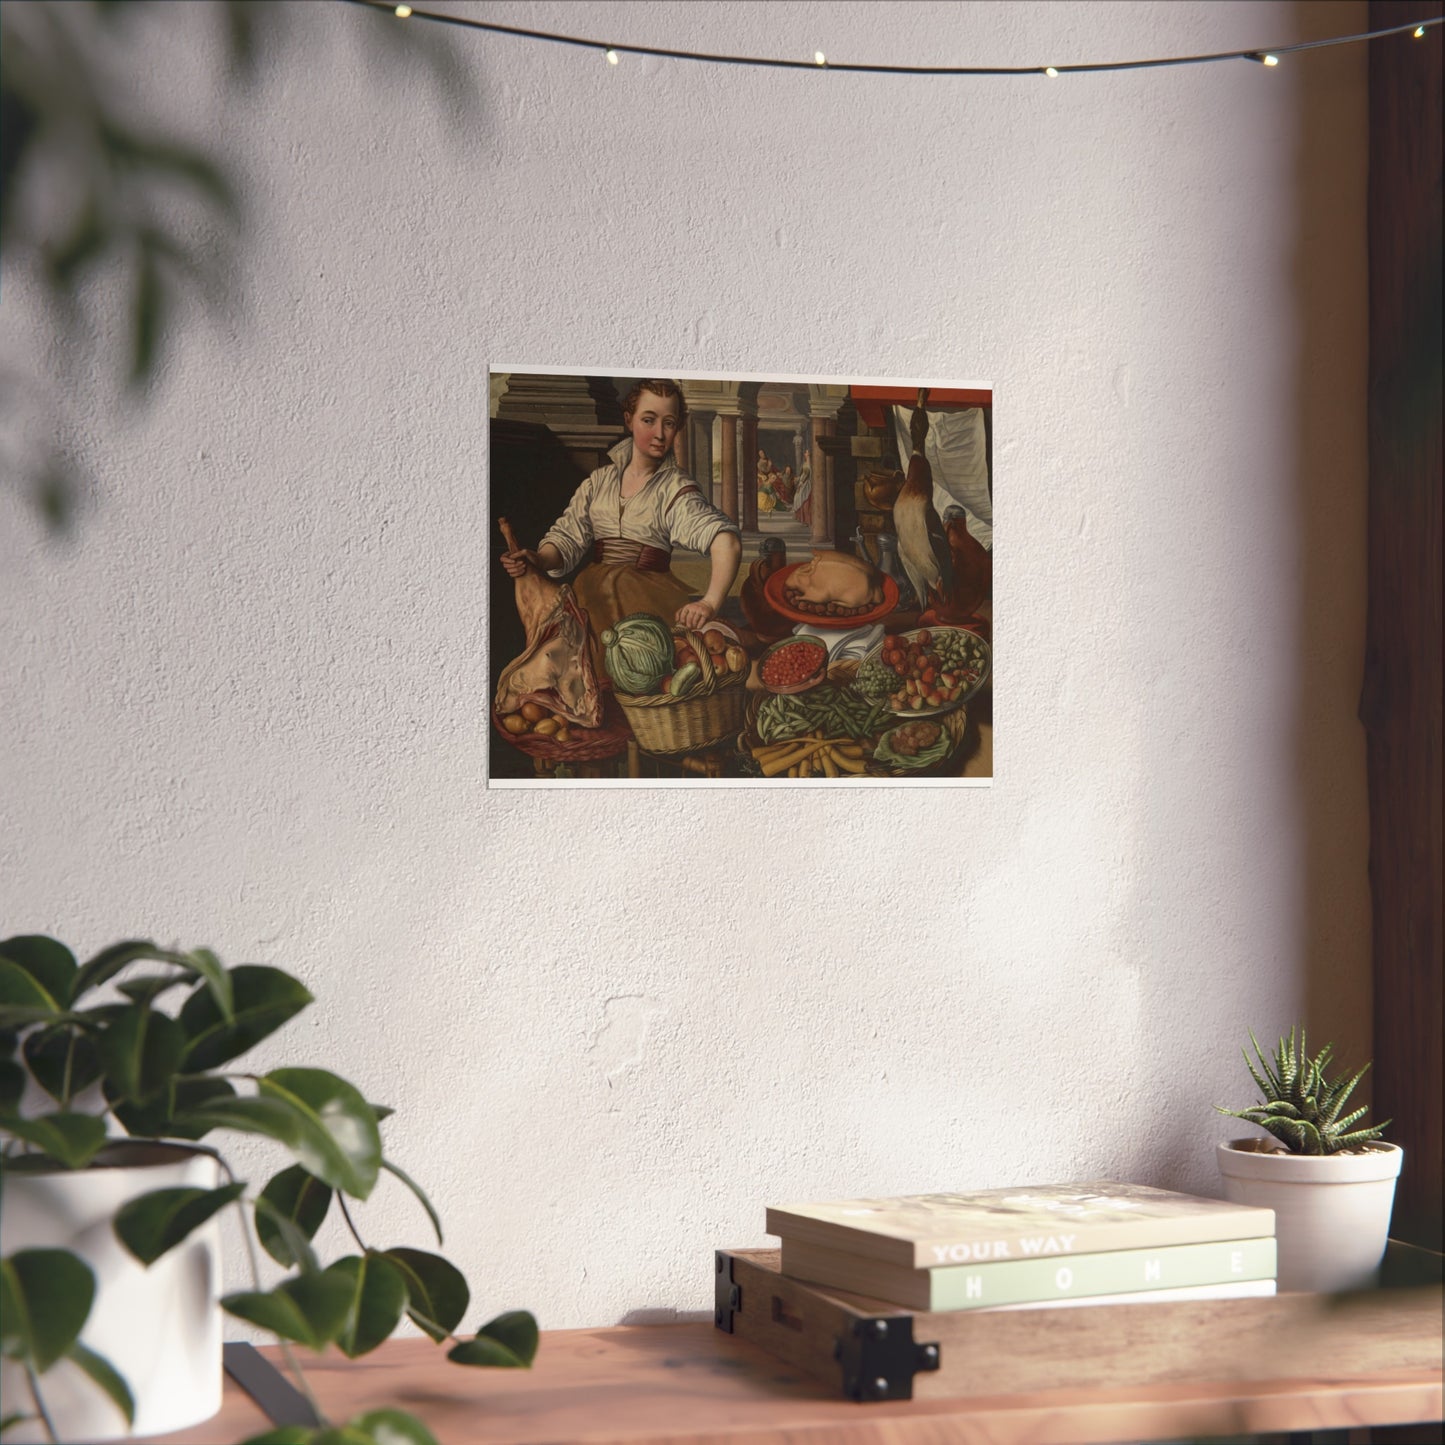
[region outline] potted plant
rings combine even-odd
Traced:
[[[262,965],[225,966],[209,949],[178,951],[139,941],[118,942],[81,965],[66,946],[49,937],[23,936],[0,941],[0,1391],[5,1439],[98,1440],[175,1430],[208,1419],[221,1405],[221,1310],[275,1334],[309,1399],[289,1342],[359,1357],[383,1342],[406,1316],[462,1365],[528,1366],[538,1345],[536,1320],[524,1310],[501,1314],[465,1339],[454,1335],[470,1305],[467,1282],[444,1256],[409,1247],[374,1248],[358,1231],[346,1200],[365,1200],[385,1173],[413,1192],[442,1243],[441,1225],[425,1193],[385,1154],[379,1124],[392,1110],[370,1103],[346,1079],[314,1066],[246,1073],[236,1060],[313,1002],[307,988],[282,970]],[[284,1147],[293,1161],[256,1189],[236,1176],[211,1140],[229,1130],[263,1136]],[[240,1212],[253,1287],[216,1299],[220,1273],[218,1215],[229,1206]],[[433,1441],[422,1422],[399,1411],[381,1409],[348,1423],[346,1440]],[[334,1206],[357,1249],[323,1268],[310,1243]],[[261,1280],[255,1243],[290,1273],[267,1289]],[[301,1445],[313,1432],[288,1428],[287,1445]]]
[[[1303,1025],[1280,1040],[1272,1062],[1266,1059],[1251,1031],[1258,1070],[1245,1050],[1245,1061],[1262,1098],[1242,1111],[1218,1107],[1219,1112],[1257,1124],[1270,1135],[1221,1142],[1216,1150],[1227,1199],[1275,1210],[1279,1287],[1284,1290],[1335,1291],[1366,1286],[1383,1257],[1403,1150],[1380,1138],[1389,1120],[1377,1126],[1354,1128],[1369,1110],[1366,1105],[1344,1113],[1346,1103],[1370,1063],[1348,1078],[1330,1079],[1325,1071],[1334,1051],[1331,1043],[1310,1059]]]

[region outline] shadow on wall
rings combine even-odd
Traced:
[[[1288,769],[1272,795],[1290,816],[1242,817],[1221,876],[1246,879],[1256,867],[1279,879],[1278,899],[1256,899],[1253,927],[1275,910],[1283,952],[1258,952],[1249,921],[1231,941],[1241,974],[1195,981],[1208,1005],[1195,1056],[1232,1081],[1228,1098],[1188,1097],[1190,1128],[1162,1131],[1119,1166],[1162,1186],[1219,1192],[1210,1141],[1229,1132],[1210,1105],[1231,1103],[1250,1089],[1240,1052],[1252,1028],[1267,1052],[1298,1017],[1307,1021],[1312,1050],[1333,1039],[1340,1064],[1359,1066],[1370,1056],[1371,979],[1365,734],[1354,713],[1364,666],[1366,604],[1368,287],[1365,221],[1367,138],[1364,48],[1346,47],[1301,56],[1296,71],[1292,208],[1294,240],[1284,318],[1297,342],[1293,355],[1282,355],[1293,379],[1293,407],[1278,418],[1290,441],[1279,453],[1293,466],[1286,495],[1292,539],[1282,543],[1281,563],[1296,569],[1275,591],[1281,607],[1292,613],[1288,725],[1250,739],[1250,767]],[[1308,39],[1366,29],[1366,6],[1321,7],[1300,3],[1294,33]],[[1192,953],[1207,961],[1213,942],[1240,918],[1225,884],[1211,904],[1201,903],[1194,917],[1214,916],[1221,932],[1190,940]],[[1148,1036],[1168,1037],[1179,1021],[1180,998],[1156,987],[1145,1010]],[[1148,796],[1178,796],[1178,759],[1156,749],[1149,753]],[[1247,801],[1235,758],[1221,748],[1198,755]],[[1254,1017],[1260,996],[1273,997],[1296,1016]],[[1144,842],[1151,855],[1168,857],[1180,840],[1156,835]],[[1289,857],[1259,855],[1281,839]],[[1223,618],[1247,636],[1247,615]]]

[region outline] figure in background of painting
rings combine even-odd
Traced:
[[[793,501],[793,515],[797,521],[810,526],[812,521],[812,477],[810,460],[805,456],[797,478]]]
[[[772,479],[773,492],[779,506],[786,509],[792,506],[796,488],[791,466],[785,466],[781,473],[774,473]]]
[[[741,557],[740,528],[705,498],[697,484],[676,463],[672,445],[686,415],[686,402],[676,381],[659,379],[638,382],[623,401],[624,422],[630,434],[609,451],[610,463],[597,469],[578,487],[566,509],[534,549],[515,549],[502,554],[502,566],[515,579],[531,564],[557,578],[586,563],[571,584],[579,605],[587,612],[594,637],[632,612],[648,612],[696,630],[717,615],[736,577]],[[678,545],[711,558],[710,582],[702,597],[693,601],[690,590],[671,571],[672,549]]]

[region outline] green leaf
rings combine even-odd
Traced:
[[[305,1274],[315,1274],[320,1272],[320,1266],[308,1239],[293,1221],[263,1197],[258,1196],[252,1204],[258,1230],[260,1234],[263,1219],[267,1221],[267,1228],[272,1230],[291,1257],[291,1262]]]
[[[300,982],[280,970],[262,965],[239,965],[228,974],[233,988],[233,1018],[225,1019],[211,990],[198,990],[184,1004],[178,1016],[189,1040],[183,1064],[188,1073],[212,1069],[238,1056],[275,1031],[314,1000],[310,993]]]
[[[248,1438],[242,1445],[311,1445],[318,1433],[314,1427],[294,1425],[285,1425]]]
[[[77,1340],[70,1348],[67,1357],[74,1363],[97,1385],[105,1392],[124,1416],[128,1425],[134,1426],[134,1402],[126,1382],[105,1357],[91,1350]]]
[[[9,958],[0,957],[0,1028],[21,1028],[31,1023],[52,1018],[63,1012],[55,999],[31,973]]]
[[[420,1202],[432,1224],[439,1246],[443,1244],[442,1227],[437,1213],[426,1194],[413,1180],[391,1161],[384,1158],[381,1161],[381,1167],[391,1173],[407,1186]]]
[[[319,1351],[335,1338],[345,1323],[352,1301],[352,1292],[347,1279],[325,1272],[286,1281],[271,1292],[242,1292],[225,1296],[220,1303],[226,1311],[283,1338],[299,1342]]]
[[[142,960],[173,962],[175,957],[167,950],[162,950],[150,940],[127,940],[108,946],[90,959],[80,969],[74,981],[71,999],[75,1001],[91,990],[107,982],[131,963]]]
[[[165,1014],[140,1006],[131,1006],[120,1013],[100,1036],[98,1045],[101,1060],[106,1072],[126,1099],[142,1104],[165,1089],[179,1069],[187,1046],[186,1035],[180,1024]]]
[[[299,1162],[320,1179],[345,1193],[364,1201],[374,1188],[381,1160],[381,1141],[375,1115],[360,1093],[349,1083],[328,1071],[308,1068],[289,1068],[271,1071],[257,1082],[261,1097],[285,1102],[306,1122],[296,1152]]]
[[[33,1415],[20,1412],[16,1412],[0,1418],[0,1436],[12,1428],[26,1421],[39,1418]]]
[[[151,1006],[157,998],[176,988],[186,986],[191,983],[191,976],[179,971],[170,975],[147,975],[136,979],[124,980],[116,985],[117,990],[133,1003]]]
[[[132,1255],[148,1266],[184,1240],[222,1208],[240,1196],[246,1187],[243,1183],[235,1182],[209,1191],[196,1187],[176,1187],[157,1190],[135,1197],[119,1209],[112,1222],[115,1233]]]
[[[350,1358],[356,1358],[374,1349],[388,1338],[399,1322],[409,1296],[403,1273],[381,1254],[369,1250],[365,1255],[347,1257],[335,1262],[323,1274],[345,1280],[351,1292],[351,1300],[346,1319],[336,1338],[337,1346]]]
[[[461,1342],[448,1352],[448,1359],[456,1363],[488,1367],[529,1368],[538,1347],[539,1334],[535,1319],[528,1311],[511,1311],[498,1316],[483,1327],[472,1340]]]
[[[113,1112],[132,1136],[152,1138],[161,1137],[198,1140],[208,1131],[210,1125],[185,1122],[183,1116],[215,1099],[235,1097],[235,1088],[225,1079],[203,1076],[191,1078],[178,1077],[154,1100],[142,1105],[124,1101],[111,1090],[105,1091]]]
[[[10,1358],[26,1358],[41,1375],[72,1348],[89,1315],[95,1292],[95,1278],[89,1267],[75,1255],[63,1249],[32,1249],[19,1251],[0,1262],[0,1316],[4,1316],[0,1333],[0,1348]]]
[[[333,1195],[332,1189],[298,1165],[292,1165],[274,1176],[263,1189],[260,1196],[283,1220],[288,1220],[306,1241],[313,1239],[328,1213]],[[271,1257],[283,1266],[292,1267],[300,1262],[294,1248],[294,1239],[288,1240],[276,1218],[269,1212],[257,1208],[256,1230],[262,1246]]]
[[[186,955],[190,966],[206,983],[223,1020],[230,1023],[234,1018],[233,988],[231,977],[215,953],[206,948],[196,948]]]
[[[11,1115],[0,1119],[0,1128],[40,1149],[47,1155],[72,1169],[84,1167],[106,1143],[106,1133],[103,1119],[93,1115],[69,1112],[57,1112],[29,1119]]]
[[[102,1066],[94,1041],[87,1033],[72,1025],[33,1031],[26,1036],[23,1046],[24,1059],[32,1074],[43,1089],[59,1102],[74,1097],[95,1082],[101,1076]]]
[[[437,1445],[435,1438],[422,1421],[409,1413],[388,1408],[368,1412],[351,1420],[346,1428],[358,1430],[376,1445]]]
[[[0,1059],[0,1116],[10,1114],[17,1110],[24,1093],[27,1077],[25,1069],[13,1059]]]
[[[408,1294],[408,1316],[437,1343],[447,1337],[462,1320],[470,1301],[469,1288],[464,1277],[449,1261],[437,1255],[409,1248],[395,1248],[385,1251],[387,1258],[399,1268],[406,1282]]]
[[[16,965],[31,976],[57,1004],[64,1006],[70,1002],[77,973],[77,965],[71,950],[54,939],[40,935],[19,935],[0,941],[0,956]]]

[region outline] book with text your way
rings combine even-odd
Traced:
[[[788,1244],[804,1244],[912,1270],[929,1270],[947,1266],[974,1265],[1274,1237],[1274,1211],[1118,1181],[1097,1181],[1080,1184],[1018,1187],[963,1194],[946,1193],[775,1206],[766,1210],[766,1230]]]
[[[924,1311],[953,1311],[1095,1299],[1143,1299],[1155,1291],[1163,1298],[1189,1297],[1190,1290],[1209,1289],[1208,1297],[1234,1297],[1239,1294],[1272,1293],[1276,1270],[1276,1241],[1272,1234],[1255,1237],[1166,1247],[1002,1260],[988,1263],[914,1269],[784,1238],[780,1264],[782,1274],[810,1283],[854,1293]],[[1232,1291],[1232,1285],[1255,1287]]]

